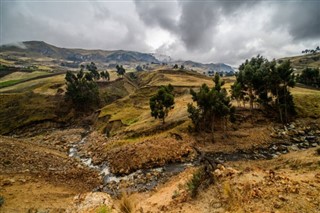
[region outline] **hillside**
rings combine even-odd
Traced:
[[[216,64],[212,63],[208,64],[204,64],[195,62],[173,61],[171,57],[157,54],[134,52],[136,51],[114,50],[97,50],[75,49],[57,47],[42,41],[27,41],[12,45],[4,45],[0,46],[0,64],[12,67],[16,69],[28,68],[30,67],[36,70],[56,72],[57,71],[64,71],[68,69],[79,69],[80,64],[95,62],[100,69],[115,69],[116,64],[123,64],[127,70],[135,71],[136,65],[144,66],[144,70],[153,70],[160,64],[164,63],[171,67],[176,63],[180,65],[185,65],[186,68],[195,70],[201,73],[211,70],[224,72],[233,71],[231,67],[222,63]],[[3,76],[1,72],[0,76]]]
[[[37,73],[14,72],[0,79],[4,82],[28,78],[25,82],[0,88],[0,135],[0,150],[1,187],[0,194],[5,200],[3,211],[28,211],[33,209],[59,211],[59,209],[75,208],[73,212],[81,212],[78,208],[88,205],[91,210],[83,208],[83,212],[97,212],[103,201],[114,208],[115,213],[119,206],[117,198],[123,190],[128,191],[128,201],[134,204],[137,211],[142,208],[146,212],[164,211],[171,212],[204,212],[209,211],[223,212],[237,209],[249,211],[268,211],[279,209],[287,213],[290,208],[289,201],[295,202],[294,210],[302,209],[306,211],[317,208],[318,175],[319,169],[318,165],[319,157],[313,153],[319,145],[320,120],[320,91],[298,87],[291,90],[297,107],[298,116],[296,121],[285,126],[275,122],[258,109],[254,111],[254,118],[247,107],[237,108],[237,122],[229,125],[226,130],[218,128],[215,133],[215,143],[212,142],[210,133],[195,133],[189,131],[191,123],[187,111],[187,104],[193,102],[189,89],[198,89],[203,83],[214,86],[211,78],[193,71],[172,69],[164,66],[155,70],[130,73],[119,79],[114,71],[110,71],[111,78],[109,82],[102,80],[98,81],[101,103],[95,112],[80,113],[73,109],[64,99],[65,87],[64,73],[48,76]],[[195,146],[211,159],[219,159],[225,165],[213,174],[217,179],[215,183],[201,190],[195,199],[189,197],[186,184],[201,165],[199,155],[195,150]],[[159,87],[170,83],[174,86],[175,106],[170,112],[164,125],[150,116],[149,99]],[[224,86],[228,91],[234,81],[234,77],[227,77]],[[276,187],[269,187],[276,180],[285,181]],[[275,171],[275,180],[269,177],[270,171]],[[98,200],[85,202],[83,196]],[[286,190],[296,189],[297,184],[300,194]],[[18,190],[27,190],[28,194],[22,195]],[[240,192],[245,192],[251,199],[242,196]],[[93,190],[105,193],[85,193]],[[31,202],[42,197],[41,202]],[[225,166],[233,169],[223,170]],[[305,178],[299,174],[308,174]],[[252,179],[257,182],[250,185]],[[262,203],[268,203],[268,209]],[[230,190],[237,193],[230,195]],[[298,203],[298,195],[302,203]],[[19,201],[19,207],[14,206]]]
[[[279,59],[278,60],[278,61],[283,60],[290,60],[292,64],[292,66],[298,74],[299,73],[306,67],[315,68],[320,68],[320,53],[316,53],[314,54],[308,54],[296,56],[291,57],[287,57]]]

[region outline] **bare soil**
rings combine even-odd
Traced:
[[[45,209],[51,210],[54,212],[61,212],[72,200],[73,196],[79,193],[90,191],[100,185],[100,179],[97,172],[84,167],[77,161],[69,158],[66,153],[44,146],[38,144],[29,140],[23,140],[0,136],[0,194],[4,199],[4,203],[0,209],[1,212],[27,212],[28,210]]]

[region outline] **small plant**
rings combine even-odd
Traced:
[[[96,211],[96,213],[111,213],[111,209],[107,206],[105,205],[103,205],[99,207]]]
[[[172,199],[174,199],[180,196],[180,192],[177,190],[176,190],[173,192]]]
[[[0,195],[0,208],[4,203],[4,197]]]
[[[203,168],[199,168],[196,173],[194,173],[191,179],[186,183],[187,187],[187,190],[192,198],[196,197],[197,194],[203,178],[204,177],[204,173]]]
[[[125,213],[129,213],[133,212],[134,208],[134,204],[133,203],[129,198],[127,193],[122,193],[122,195],[120,201],[120,208],[121,212]]]
[[[319,147],[316,151],[317,155],[320,155],[320,149]]]

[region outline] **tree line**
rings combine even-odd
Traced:
[[[213,78],[214,86],[210,88],[208,85],[204,84],[196,91],[191,88],[190,92],[193,102],[188,104],[187,110],[195,131],[201,131],[212,132],[212,137],[217,126],[222,127],[226,129],[229,121],[235,121],[235,112],[236,108],[231,104],[231,99],[236,100],[239,106],[249,103],[249,107],[252,113],[254,108],[258,107],[264,110],[270,114],[275,114],[279,121],[284,123],[289,121],[295,115],[295,111],[292,94],[289,89],[295,85],[293,70],[289,61],[283,61],[277,64],[275,60],[270,61],[259,55],[246,61],[239,66],[239,71],[236,75],[236,80],[231,87],[230,94],[224,87],[224,81],[221,80],[220,76],[217,72]],[[65,78],[67,86],[66,98],[72,101],[77,108],[84,109],[99,105],[99,90],[96,81],[102,78],[106,80],[110,79],[109,71],[99,72],[95,64],[93,62],[85,66],[83,65],[78,73],[73,73],[68,71]],[[161,119],[164,124],[165,119],[174,107],[174,86],[170,85],[160,87],[156,93],[150,98],[149,103],[151,114],[155,119]],[[120,64],[116,66],[118,76],[122,78],[126,71]],[[307,70],[301,74],[300,79],[309,79]]]
[[[258,107],[271,114],[275,115],[280,122],[287,123],[295,114],[295,109],[292,95],[289,88],[294,87],[295,83],[294,79],[293,70],[289,61],[284,61],[278,65],[275,60],[270,61],[259,55],[246,61],[239,66],[239,71],[236,75],[236,80],[231,87],[230,96],[224,87],[224,83],[217,72],[213,79],[215,85],[211,88],[205,84],[200,87],[198,91],[191,89],[190,94],[194,103],[189,103],[187,111],[194,127],[194,130],[198,132],[203,131],[211,132],[213,137],[215,128],[219,125],[225,130],[229,121],[235,121],[235,112],[236,108],[230,103],[232,99],[236,100],[239,105],[249,103],[249,107],[252,113],[254,108]],[[173,107],[174,103],[173,87],[169,85],[167,86],[161,86],[156,94],[150,98],[150,104],[151,114],[153,117],[162,119],[164,124],[165,118]]]
[[[66,82],[67,88],[65,96],[67,101],[71,101],[74,107],[81,111],[87,111],[98,106],[100,100],[99,97],[99,89],[96,81],[102,79],[108,81],[110,80],[110,75],[108,71],[99,71],[95,63],[91,62],[90,64],[82,65],[80,67],[80,72],[75,72],[67,71],[65,78]],[[116,67],[118,76],[122,77],[126,72],[122,65],[117,65]]]

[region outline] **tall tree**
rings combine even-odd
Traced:
[[[162,119],[163,124],[165,123],[165,119],[168,115],[169,111],[174,108],[174,102],[173,87],[170,83],[168,86],[161,86],[155,95],[151,97],[149,102],[151,111],[151,115],[157,119],[157,118]]]
[[[116,71],[118,75],[119,76],[123,77],[123,75],[124,75],[126,71],[121,64],[120,66],[118,65],[116,65]]]
[[[97,67],[94,62],[90,62],[92,63],[86,65],[86,69],[91,72],[92,76],[95,80],[99,80],[100,78],[100,74],[97,69]]]
[[[85,111],[90,109],[93,107],[97,106],[99,102],[99,90],[97,85],[93,80],[91,76],[91,74],[85,74],[83,70],[82,69],[77,73],[75,74],[69,71],[66,74],[65,81],[66,79],[67,90],[65,95],[67,100],[71,100],[75,107],[80,110]]]
[[[216,73],[214,78],[215,86],[211,89],[205,84],[201,85],[199,92],[195,92],[195,91],[191,89],[190,92],[192,96],[193,101],[196,102],[196,107],[191,103],[188,104],[189,117],[192,121],[197,131],[206,130],[211,131],[213,140],[214,136],[215,123],[219,121],[223,123],[223,127],[226,127],[227,118],[233,117],[234,107],[231,106],[230,98],[227,93],[226,89],[222,88],[224,82],[220,80],[220,76]]]

